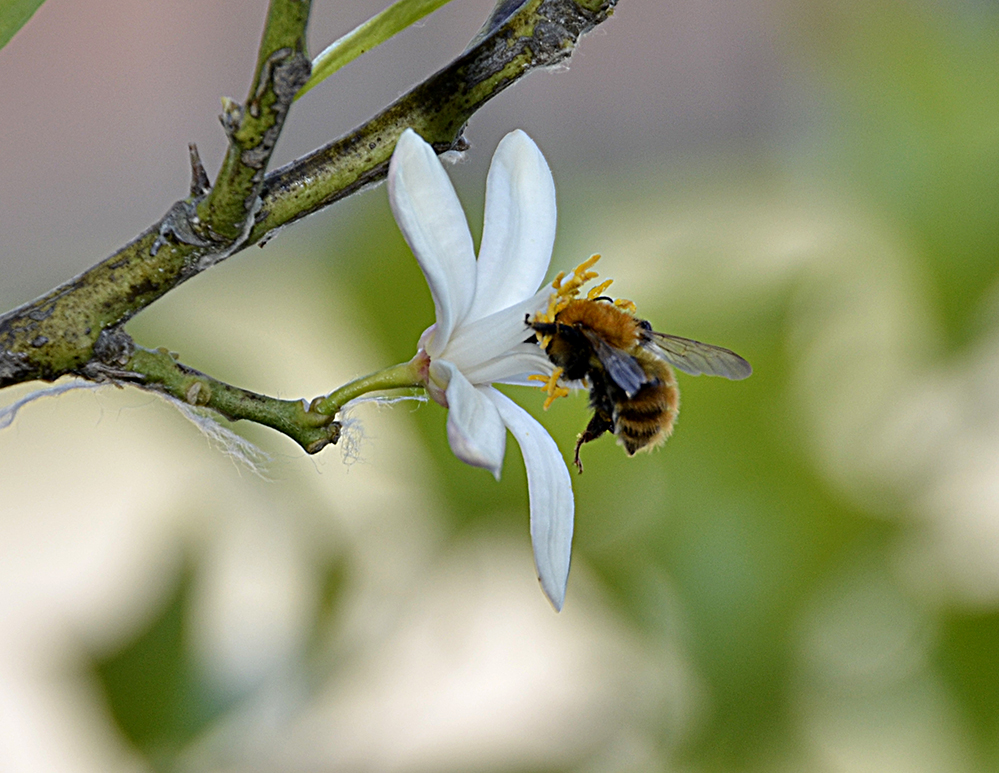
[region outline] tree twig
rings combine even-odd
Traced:
[[[239,105],[229,100],[225,102],[222,122],[229,139],[229,145],[219,176],[213,189],[197,206],[197,216],[208,232],[203,235],[215,240],[219,236],[231,245],[247,232],[247,224],[256,212],[267,166],[295,96],[308,79],[311,69],[306,52],[305,35],[311,0],[271,0],[267,21],[260,48],[254,79],[245,105]]]
[[[304,36],[309,0],[272,0],[254,79],[246,105],[225,101],[222,121],[231,142],[216,184],[205,194],[207,177],[192,149],[192,196],[173,204],[166,216],[101,263],[43,296],[0,317],[0,388],[35,379],[54,380],[64,375],[131,383],[203,405],[234,419],[245,418],[272,426],[297,440],[310,452],[336,440],[333,416],[298,417],[302,402],[277,400],[226,385],[170,359],[172,364],[133,344],[120,325],[179,284],[251,244],[265,241],[283,226],[315,212],[384,177],[397,139],[405,128],[412,127],[440,152],[466,147],[461,133],[470,117],[490,99],[534,69],[553,66],[569,57],[581,35],[610,16],[618,0],[500,0],[482,31],[463,54],[355,131],[265,176],[264,170],[295,94],[308,75]],[[295,424],[327,437],[318,445],[285,421],[294,414]],[[191,378],[209,387],[193,394]]]

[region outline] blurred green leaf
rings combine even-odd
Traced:
[[[38,9],[44,0],[0,0],[0,48],[6,45],[12,38],[28,21]]]
[[[191,594],[192,572],[187,569],[182,575],[173,594],[161,612],[142,633],[116,653],[96,660],[94,667],[106,694],[111,713],[125,736],[159,769],[169,769],[176,754],[214,719],[230,708],[235,699],[223,695],[202,682],[189,653],[185,620]]]
[[[296,100],[341,68],[361,55],[374,48],[439,8],[451,0],[399,0],[388,8],[363,23],[324,49],[312,62],[312,75],[296,96]]]
[[[942,639],[937,658],[940,669],[966,712],[969,726],[977,736],[984,757],[982,769],[995,770],[999,760],[999,668],[999,613],[992,611],[980,614],[952,612],[943,621]]]
[[[325,565],[320,568],[321,581],[315,620],[309,643],[309,651],[313,661],[320,661],[317,665],[317,671],[323,671],[327,665],[321,662],[329,653],[323,648],[327,645],[331,633],[335,627],[350,573],[348,563],[343,556],[329,556]]]
[[[845,172],[859,182],[884,215],[894,216],[915,242],[933,280],[931,287],[953,344],[962,346],[976,333],[983,301],[987,302],[999,269],[999,201],[994,192],[999,174],[999,36],[999,18],[993,4],[961,4],[970,17],[961,25],[947,6],[922,3],[880,2],[812,5],[801,28],[808,37],[806,56],[820,58],[822,75],[831,91],[830,107],[839,112],[834,133],[820,137],[815,156],[826,159],[837,176]]]
[[[679,636],[710,696],[700,726],[680,747],[680,758],[694,770],[765,770],[795,736],[793,669],[795,633],[802,607],[848,545],[880,539],[892,529],[841,502],[818,476],[792,433],[783,408],[791,366],[770,318],[739,326],[739,335],[752,342],[754,376],[743,382],[681,376],[682,407],[674,436],[653,455],[628,458],[609,440],[577,484],[576,554],[596,568],[617,602],[649,636]],[[667,579],[677,599],[669,609],[649,585],[650,573]]]

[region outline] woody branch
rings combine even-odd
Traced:
[[[490,99],[531,71],[559,63],[570,55],[581,35],[610,16],[618,0],[500,0],[477,38],[459,57],[354,131],[271,173],[264,173],[295,95],[310,73],[304,43],[310,0],[272,0],[248,98],[242,105],[226,98],[221,119],[230,143],[215,185],[211,186],[193,147],[191,195],[175,203],[163,218],[99,264],[34,301],[0,316],[0,387],[73,375],[95,381],[129,383],[215,410],[232,420],[246,419],[275,427],[312,453],[338,438],[339,426],[331,413],[306,410],[301,402],[279,400],[230,386],[189,368],[162,351],[138,347],[121,327],[128,319],[188,279],[253,244],[263,242],[279,228],[315,212],[385,177],[395,142],[405,128],[413,128],[440,152],[465,148],[462,133],[469,118]]]

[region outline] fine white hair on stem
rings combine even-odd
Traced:
[[[341,412],[339,437],[337,443],[340,449],[343,464],[349,467],[361,460],[361,448],[365,439],[365,434],[362,422],[359,418]]]
[[[349,410],[363,403],[375,403],[381,405],[393,405],[400,402],[410,401],[421,403],[425,403],[429,400],[426,394],[412,394],[410,395],[399,395],[395,396],[371,395],[356,398],[346,403],[341,411],[341,413]]]
[[[271,480],[264,474],[264,469],[271,460],[271,456],[248,440],[222,424],[215,413],[207,409],[195,407],[169,395],[161,395],[187,419],[196,426],[207,439],[211,445],[219,449],[233,461],[243,466],[265,481]]]
[[[69,391],[86,389],[91,391],[108,385],[79,380],[71,380],[31,392],[12,404],[0,409],[0,430],[7,428],[12,424],[20,410],[27,405],[43,397],[59,395]]]
[[[361,449],[365,439],[364,427],[360,419],[352,414],[353,409],[364,403],[373,403],[380,406],[389,406],[400,402],[409,401],[420,403],[425,403],[428,399],[425,394],[413,394],[392,396],[371,395],[355,398],[344,405],[339,412],[340,434],[337,443],[341,451],[343,463],[349,467],[355,463],[363,460]]]
[[[225,454],[263,479],[267,479],[263,471],[266,464],[270,462],[270,456],[249,441],[222,425],[215,415],[204,409],[197,409],[171,396],[160,393],[163,398],[177,409],[180,413],[197,427],[212,445],[222,450]],[[40,398],[59,395],[73,390],[94,390],[103,388],[109,385],[79,380],[74,380],[33,391],[15,402],[0,409],[0,430],[5,429],[13,423],[21,409]]]

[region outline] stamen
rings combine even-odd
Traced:
[[[553,324],[558,314],[579,296],[582,286],[597,278],[599,273],[590,269],[601,259],[601,254],[594,254],[577,266],[568,277],[565,272],[560,272],[552,283],[553,291],[549,297],[548,304],[544,312],[538,312],[531,321],[536,323]],[[614,280],[607,279],[589,290],[585,296],[586,300],[594,300],[602,297]],[[617,299],[612,302],[616,307],[632,313],[636,312],[636,306],[632,301],[625,299]],[[539,337],[540,346],[546,349],[552,338],[551,334]]]
[[[600,254],[594,254],[575,268],[567,281],[565,272],[560,272],[552,283],[554,292],[550,296],[548,305],[543,315],[539,313],[533,321],[550,323],[554,322],[555,316],[577,297],[582,286],[599,276],[598,272],[589,270],[600,258]],[[600,286],[605,289],[609,282]]]
[[[543,405],[543,409],[547,410],[555,400],[561,397],[565,397],[569,395],[569,389],[558,384],[558,380],[564,371],[561,367],[556,367],[549,378],[539,374],[529,375],[527,380],[544,382],[539,388],[543,391],[547,392],[548,396]]]
[[[592,300],[602,295],[607,288],[613,283],[613,279],[607,279],[602,283],[590,289],[587,294],[587,299]]]
[[[548,306],[544,315],[541,319],[535,321],[541,321],[549,323],[553,323],[557,312],[561,310],[560,302],[561,298],[560,292],[555,292],[550,295]]]
[[[593,254],[592,256],[578,266],[575,270],[575,272],[584,272],[591,268],[600,260],[601,256],[600,254]]]
[[[600,273],[590,270],[600,258],[600,254],[594,254],[575,268],[569,282],[559,287],[559,295],[570,299],[575,297],[582,285],[598,277]]]

